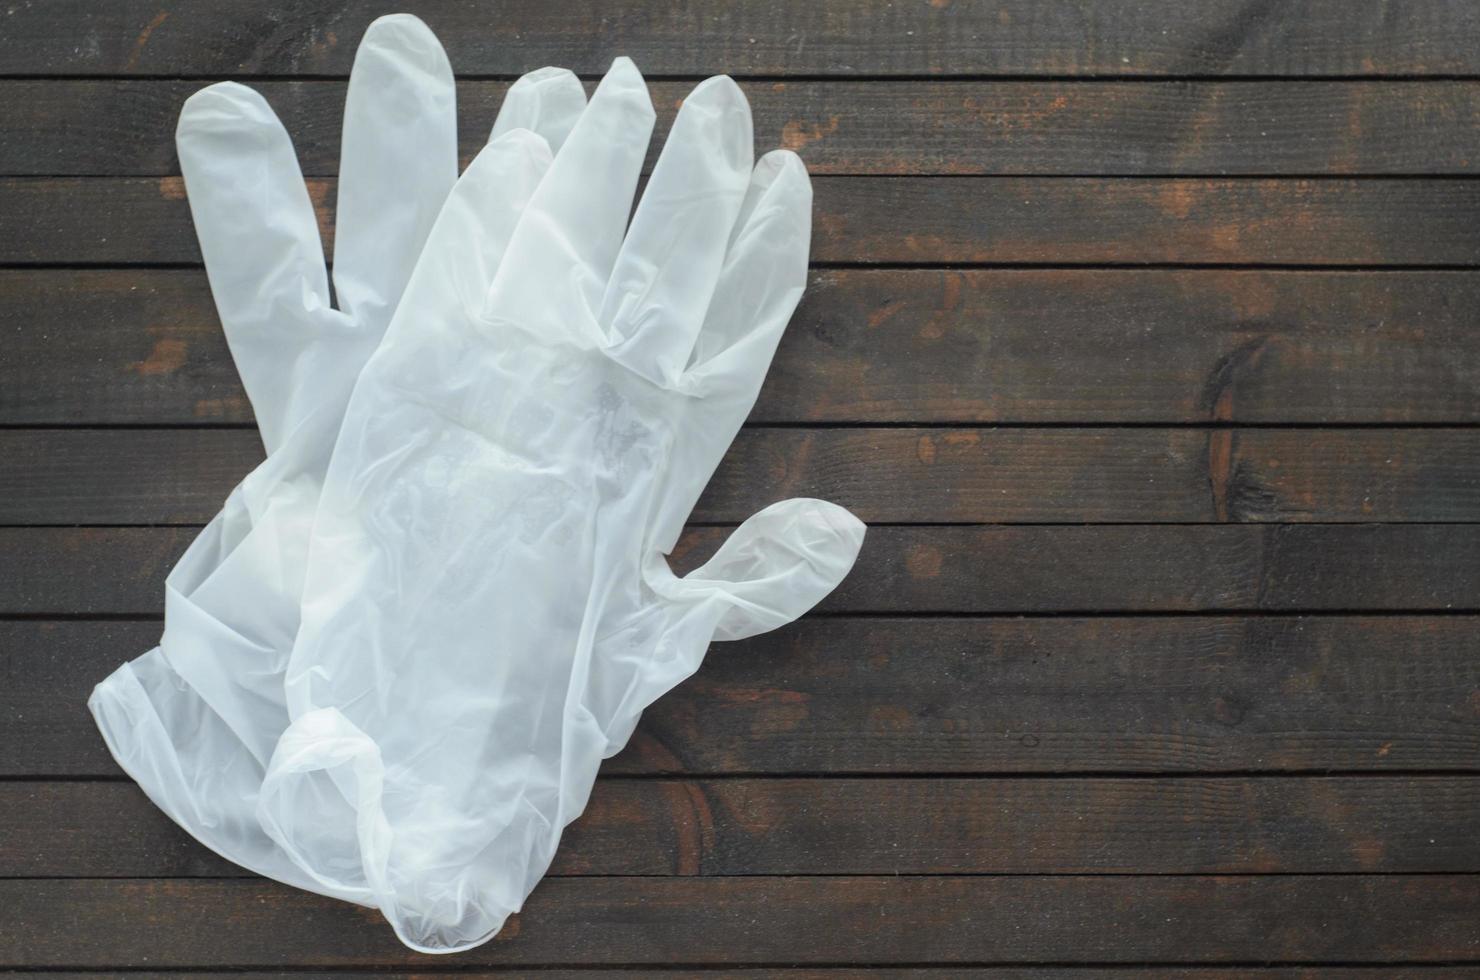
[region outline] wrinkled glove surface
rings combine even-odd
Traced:
[[[619,59],[588,107],[573,76],[545,69],[513,86],[491,141],[456,185],[451,76],[434,38],[412,17],[374,24],[357,59],[347,103],[334,274],[339,310],[331,309],[313,212],[285,133],[262,101],[240,86],[216,86],[192,99],[180,121],[181,159],[214,294],[270,453],[170,575],[162,645],[103,681],[89,702],[115,756],[169,815],[230,860],[294,885],[381,908],[406,944],[432,953],[459,950],[490,939],[545,873],[564,827],[584,809],[600,761],[625,744],[643,708],[696,669],[710,640],[746,637],[791,621],[827,594],[852,567],[864,529],[846,510],[815,500],[788,500],[753,515],[702,568],[678,579],[664,558],[751,405],[805,282],[812,196],[804,167],[792,153],[772,153],[753,166],[749,106],[729,79],[710,79],[686,100],[629,229],[627,221],[654,119],[644,83],[631,63]]]
[[[351,897],[324,887],[284,856],[255,820],[258,791],[276,741],[289,722],[282,678],[296,633],[310,531],[324,473],[353,383],[383,335],[431,228],[458,174],[453,75],[436,37],[415,17],[397,15],[379,19],[367,30],[353,65],[345,107],[333,276],[338,305],[332,307],[316,215],[287,133],[260,95],[238,84],[212,85],[186,101],[176,133],[180,160],[211,287],[232,353],[255,411],[269,457],[232,492],[223,509],[191,546],[166,581],[166,625],[160,646],[123,666],[99,685],[88,703],[114,756],[159,807],[207,846],[244,867],[300,887]],[[585,104],[584,89],[569,72],[546,68],[511,86],[492,136],[524,127],[558,148]],[[548,162],[520,139],[491,146],[486,166],[503,172],[507,180],[489,193],[490,249],[508,236]]]
[[[292,724],[276,749],[258,807],[264,827],[313,877],[377,903],[409,946],[441,952],[486,941],[546,871],[563,827],[583,809],[600,761],[624,745],[642,709],[696,669],[711,639],[744,637],[791,621],[824,596],[854,563],[864,527],[843,509],[812,499],[774,504],[742,525],[707,565],[678,579],[663,558],[754,400],[777,343],[806,283],[811,187],[798,157],[780,151],[753,165],[750,109],[735,83],[721,76],[703,83],[686,99],[633,219],[626,225],[654,118],[644,83],[631,62],[619,61],[601,85],[528,205],[497,268],[486,262],[485,187],[476,161],[451,195],[384,342],[369,362],[353,394],[325,483],[304,592],[303,623],[285,678]]]

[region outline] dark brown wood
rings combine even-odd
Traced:
[[[738,522],[774,500],[803,495],[834,500],[870,523],[1083,522],[1467,522],[1480,520],[1480,430],[1471,428],[1315,430],[1206,428],[784,429],[749,428],[740,433],[692,514],[697,522]],[[262,460],[255,430],[131,430],[39,429],[0,431],[0,524],[201,524],[215,513],[231,487]]]
[[[1192,6],[1172,0],[1144,0],[1133,5],[1034,0],[877,6],[862,0],[798,6],[773,0],[739,5],[712,0],[675,4],[605,3],[597,7],[574,0],[509,0],[494,11],[437,0],[274,1],[245,5],[219,0],[166,5],[142,0],[53,0],[43,5],[19,6],[0,37],[0,71],[9,75],[346,75],[361,32],[377,15],[403,11],[418,14],[435,30],[459,73],[512,74],[553,63],[587,74],[603,72],[614,55],[629,54],[648,75],[764,74],[849,75],[1230,75],[1354,76],[1480,73],[1480,19],[1468,5],[1410,3],[1378,8],[1326,0],[1291,7],[1222,0]]]
[[[1480,525],[1128,525],[940,527],[875,527],[869,530],[856,569],[819,608],[830,613],[1026,613],[1377,610],[1444,611],[1480,608]],[[0,615],[161,615],[164,578],[198,531],[196,527],[170,528],[0,528],[0,554],[8,555],[8,575],[0,577]],[[723,527],[689,529],[672,557],[680,573],[697,566],[731,532]]]
[[[496,941],[460,955],[458,965],[715,963],[720,964],[1140,963],[1293,962],[1451,962],[1473,956],[1480,943],[1480,875],[1433,876],[1117,877],[586,878],[546,880]],[[424,957],[400,945],[378,914],[266,881],[210,879],[194,881],[25,880],[0,882],[0,966],[364,966],[421,963]]]
[[[1470,342],[1480,325],[1480,274],[1464,272],[1313,272],[1074,270],[832,270],[816,272],[775,358],[751,422],[1132,422],[1469,423],[1480,421],[1480,349]],[[204,273],[196,270],[0,270],[0,326],[8,340],[0,369],[0,424],[249,423],[253,419],[214,311]]]
[[[1404,966],[1392,965],[1380,967],[1240,967],[1235,974],[1223,967],[1070,967],[822,968],[782,967],[727,970],[704,969],[703,980],[769,980],[778,976],[787,980],[1228,980],[1231,975],[1262,980],[1474,980],[1474,971],[1466,967]],[[653,980],[653,970],[592,969],[540,969],[537,980]],[[323,974],[273,971],[269,973],[244,971],[221,972],[191,971],[192,980],[322,980]],[[423,968],[414,973],[376,971],[372,973],[334,971],[336,980],[427,980],[438,975]],[[7,972],[7,980],[103,980],[103,975],[91,972]],[[455,971],[459,980],[507,980],[511,975],[528,976],[500,969],[485,971]],[[127,980],[178,980],[178,972],[161,973],[131,970]]]
[[[797,149],[815,174],[1169,175],[1472,174],[1480,171],[1480,80],[1417,82],[1118,82],[918,82],[776,81],[745,84],[754,114],[757,146]],[[0,175],[157,176],[178,173],[173,137],[180,106],[201,83],[193,81],[0,80]],[[337,81],[269,81],[256,86],[282,118],[294,141],[304,174],[336,173],[345,85]],[[460,152],[466,161],[482,146],[508,83],[469,80],[458,85]],[[691,83],[657,82],[649,86],[659,117],[653,156]]]
[[[703,970],[703,980],[769,980],[778,976],[787,980],[1229,980],[1231,970],[1221,967],[962,967],[943,968],[822,968],[776,967],[757,969]],[[1380,967],[1240,967],[1235,975],[1263,980],[1474,980],[1474,971],[1466,967],[1403,966],[1392,965]],[[540,969],[538,980],[652,980],[652,970],[592,969]],[[324,974],[274,971],[270,973],[242,971],[223,972],[191,971],[192,980],[321,980]],[[335,971],[335,980],[427,980],[438,975],[423,968],[414,973],[376,971],[372,973]],[[7,972],[7,980],[103,980],[103,975],[91,972]],[[487,971],[455,971],[459,980],[505,980],[513,974],[507,970],[495,969]],[[127,980],[178,980],[178,972],[129,971]]]
[[[390,0],[48,0],[0,8],[0,526],[0,967],[263,980],[277,967],[362,980],[424,973],[627,980],[673,971],[734,979],[1023,980],[1455,980],[1476,975],[1480,939],[1480,323],[1480,6],[1456,2],[1019,0],[791,3]],[[751,419],[694,516],[721,526],[792,493],[836,498],[875,525],[850,579],[799,625],[711,651],[698,674],[654,705],[603,777],[527,910],[490,946],[435,962],[401,948],[378,915],[257,880],[210,853],[163,817],[108,757],[84,704],[93,683],[158,640],[163,576],[261,451],[210,302],[172,142],[185,96],[222,77],[256,84],[283,116],[303,157],[326,246],[332,245],[343,80],[364,25],[392,9],[419,12],[441,36],[458,71],[463,161],[476,151],[510,78],[541,63],[567,64],[593,81],[616,54],[631,54],[653,80],[660,140],[693,82],[719,70],[739,77],[755,108],[757,146],[797,148],[815,174],[814,276]],[[730,532],[700,525],[684,534],[673,563],[691,569]]]
[[[1469,217],[1480,209],[1480,182],[1448,180],[1366,180],[1031,178],[850,178],[814,177],[813,261],[823,263],[1109,263],[1341,265],[1477,265],[1480,249]],[[0,178],[0,263],[198,263],[199,256],[181,179],[165,178]],[[315,178],[308,183],[326,245],[331,244],[335,182]]]
[[[1371,873],[1480,871],[1480,841],[1472,831],[1480,800],[1480,777],[1403,777],[1386,778],[1082,779],[892,779],[600,780],[585,814],[566,831],[551,876],[653,875],[673,876],[886,874]],[[251,876],[197,843],[130,784],[97,782],[0,783],[0,878]]]
[[[628,749],[607,764],[607,773],[740,774],[989,774],[1474,770],[1480,757],[1480,621],[1473,616],[1229,617],[1009,618],[813,618],[773,634],[712,648],[700,672],[649,708]],[[0,688],[0,776],[64,777],[119,776],[84,705],[93,684],[158,641],[158,622],[0,622],[0,643],[9,684]]]

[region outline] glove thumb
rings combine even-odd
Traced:
[[[713,636],[715,640],[737,640],[765,632],[794,621],[828,595],[851,570],[863,542],[866,526],[847,510],[829,502],[808,498],[794,498],[768,506],[742,523],[707,562],[679,580],[684,591],[723,597],[729,607],[721,614]]]

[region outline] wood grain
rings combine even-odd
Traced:
[[[1430,876],[1116,877],[587,878],[546,880],[498,940],[461,955],[459,965],[714,963],[733,964],[1137,963],[1450,962],[1473,956],[1480,943],[1480,875]],[[268,882],[209,879],[192,881],[23,880],[0,882],[0,966],[318,966],[395,966],[422,962],[420,955],[400,945],[377,913]]]
[[[1226,967],[1071,967],[825,968],[776,967],[758,969],[704,969],[704,980],[767,980],[778,976],[790,980],[1228,980],[1231,974]],[[1465,967],[1389,966],[1364,968],[1344,966],[1279,968],[1243,966],[1234,975],[1262,980],[1473,980],[1473,971]],[[538,980],[652,980],[653,970],[593,969],[552,969],[541,967]],[[224,973],[195,970],[190,975],[199,980],[321,980],[323,973],[233,971]],[[415,973],[334,971],[337,980],[426,980],[439,974],[421,969]],[[92,972],[9,972],[6,980],[102,980],[102,974]],[[455,971],[460,980],[506,980],[512,973],[497,968],[491,970]],[[128,980],[175,980],[179,972],[128,971]]]
[[[992,2],[877,5],[860,0],[801,6],[771,0],[742,4],[710,0],[677,4],[603,3],[599,8],[573,0],[507,0],[492,17],[478,8],[436,0],[304,0],[243,4],[210,0],[165,6],[146,0],[52,0],[44,5],[20,6],[0,36],[0,65],[8,75],[346,75],[361,32],[376,16],[402,11],[421,15],[438,34],[457,72],[473,74],[516,74],[544,64],[560,64],[585,74],[600,73],[619,54],[630,55],[648,75],[764,74],[849,75],[1069,75],[1102,76],[1208,75],[1353,76],[1480,73],[1480,17],[1466,5],[1407,4],[1379,7],[1320,0],[1289,7],[1220,0],[1190,6],[1173,0],[1145,0],[1129,7],[1106,0],[996,0]]]
[[[1098,175],[1153,176],[1472,174],[1480,171],[1480,81],[1443,80],[1424,83],[1375,81],[1269,82],[1016,82],[945,81],[923,82],[773,81],[744,85],[754,113],[756,146],[797,149],[815,175]],[[0,176],[159,176],[179,173],[173,136],[181,104],[201,83],[176,80],[0,80]],[[336,173],[345,83],[334,81],[268,81],[255,85],[285,122],[305,174],[321,176]],[[458,85],[460,155],[466,162],[484,143],[508,83],[466,80]],[[658,117],[649,164],[691,83],[656,82],[649,86]]]
[[[827,613],[1027,613],[1375,610],[1439,612],[1480,608],[1480,525],[1243,525],[871,527],[855,570],[819,607]],[[0,577],[0,615],[163,615],[163,579],[197,533],[198,528],[37,528],[0,528],[0,553],[7,555],[7,575]],[[671,558],[680,574],[704,561],[731,531],[720,527],[687,530]]]
[[[814,263],[1097,264],[1457,265],[1480,265],[1480,246],[1470,217],[1480,209],[1480,183],[1464,180],[1000,178],[853,178],[814,177]],[[0,262],[77,264],[196,263],[200,258],[181,179],[163,178],[0,178]],[[326,246],[332,243],[332,216],[337,187],[332,178],[308,180]]]
[[[1480,235],[1480,6],[1456,2],[1057,0],[610,3],[345,0],[52,0],[0,9],[0,593],[0,970],[285,980],[460,975],[632,980],[674,970],[725,979],[1025,980],[1459,980],[1480,961],[1480,400]],[[203,84],[232,76],[257,86],[282,115],[303,158],[325,246],[332,244],[344,79],[364,25],[393,9],[420,13],[440,35],[458,72],[462,159],[476,152],[510,79],[539,64],[566,64],[591,80],[627,53],[654,79],[658,146],[693,82],[719,70],[738,76],[755,109],[757,146],[798,149],[815,175],[814,276],[754,413],[695,516],[724,526],[787,494],[831,496],[875,524],[850,580],[797,626],[711,651],[699,673],[649,710],[522,915],[490,946],[434,965],[398,945],[378,914],[256,880],[195,844],[145,800],[106,753],[83,703],[93,683],[158,640],[163,576],[260,450],[210,302],[172,141],[180,103]],[[673,557],[681,572],[714,550],[727,526],[689,529]]]
[[[1231,974],[1227,968],[1167,967],[955,967],[943,968],[822,968],[776,967],[760,969],[704,969],[704,980],[767,980],[778,976],[790,980],[1228,980]],[[1235,975],[1263,980],[1473,980],[1473,971],[1466,967],[1390,966],[1364,968],[1347,966],[1280,968],[1241,966]],[[550,969],[541,967],[538,980],[652,980],[653,970],[593,969]],[[323,973],[233,971],[224,973],[193,970],[190,975],[197,980],[322,980]],[[439,974],[422,969],[414,973],[376,971],[372,973],[335,971],[337,980],[426,980]],[[49,972],[7,972],[7,980],[102,980],[103,974],[91,972]],[[495,968],[489,971],[455,971],[460,980],[507,980],[511,972]],[[176,980],[178,972],[128,971],[128,980]]]
[[[648,709],[628,749],[606,764],[608,773],[693,775],[1136,773],[1473,770],[1480,755],[1480,620],[1468,616],[1423,616],[931,618],[812,618],[773,634],[712,648],[700,672]],[[159,622],[0,622],[0,651],[8,683],[0,688],[0,777],[119,777],[84,705],[93,683],[158,642]]]
[[[736,523],[775,500],[797,495],[837,501],[867,523],[1075,522],[1468,522],[1480,520],[1480,431],[1470,428],[1312,430],[1211,428],[743,429],[695,509],[694,521]],[[0,431],[0,524],[202,524],[215,513],[231,487],[262,460],[255,430],[162,430],[37,429]]]
[[[1199,270],[834,270],[816,272],[772,364],[751,421],[768,422],[1256,423],[1480,422],[1480,349],[1468,341],[1480,327],[1480,274],[1455,272],[1286,272]],[[253,417],[221,332],[204,275],[195,270],[0,270],[0,327],[8,341],[0,370],[0,425],[250,423]]]
[[[586,813],[566,831],[551,876],[647,875],[670,876],[893,874],[1092,874],[1480,872],[1480,841],[1473,832],[1473,815],[1480,807],[1480,777],[1401,777],[1386,778],[1084,779],[887,779],[599,780]],[[0,877],[250,877],[251,873],[216,856],[172,822],[132,784],[95,782],[0,782]]]

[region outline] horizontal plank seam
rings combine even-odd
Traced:
[[[818,772],[692,771],[653,773],[601,773],[598,782],[684,783],[751,781],[873,781],[1013,781],[1034,782],[1073,781],[1159,781],[1340,780],[1363,779],[1417,780],[1422,779],[1446,780],[1480,778],[1480,768],[1404,769],[1301,768],[1283,769],[1244,769],[1232,770],[1174,770],[958,771],[860,772],[840,771]],[[132,784],[133,780],[122,772],[104,775],[45,775],[23,774],[0,776],[0,784],[41,784],[80,783]]]
[[[1131,961],[1121,960],[1048,961],[1030,960],[974,961],[959,960],[880,962],[830,961],[800,965],[794,960],[734,963],[715,961],[591,965],[588,961],[519,964],[517,970],[499,965],[430,967],[417,962],[413,970],[409,965],[323,965],[319,963],[273,962],[269,964],[150,967],[131,965],[115,967],[35,966],[0,970],[0,977],[54,974],[104,975],[159,974],[194,976],[261,974],[278,977],[288,972],[330,976],[345,974],[434,976],[483,975],[495,976],[566,972],[597,976],[621,973],[708,973],[723,974],[759,970],[780,975],[812,975],[821,971],[889,970],[1009,970],[1017,977],[1025,970],[1086,971],[1196,968],[1199,974],[1216,971],[1256,971],[1297,968],[1327,968],[1350,969],[1401,966],[1405,971],[1450,969],[1472,965],[1477,960],[1348,960],[1332,961],[1310,960]]]
[[[1479,521],[1356,521],[1314,520],[1293,522],[1241,523],[1191,520],[1174,522],[1107,521],[1103,522],[1069,521],[875,521],[868,524],[871,529],[898,528],[923,529],[1054,528],[1106,528],[1162,526],[1171,527],[1250,527],[1254,526],[1320,528],[1463,528],[1475,526]],[[143,529],[198,530],[206,525],[198,521],[158,522],[91,524],[71,522],[55,523],[0,524],[0,529],[35,531],[80,529],[103,530],[139,530]],[[687,529],[721,529],[738,527],[739,521],[694,521],[686,524]]]
[[[1263,172],[1189,171],[1136,173],[1083,171],[1015,171],[976,173],[946,172],[891,173],[879,172],[830,172],[813,174],[813,180],[829,183],[843,181],[913,182],[918,181],[1079,181],[1130,182],[1204,181],[1213,183],[1366,182],[1480,182],[1480,171],[1297,171]],[[96,173],[71,171],[63,173],[24,172],[0,173],[0,183],[13,184],[100,180],[140,183],[152,182],[161,177],[179,178],[180,174],[121,172]],[[337,180],[337,173],[303,173],[309,181]]]
[[[1358,607],[1354,608],[1300,607],[1270,609],[1210,606],[1191,609],[1102,609],[1094,607],[1046,610],[926,610],[910,611],[888,610],[814,610],[805,614],[808,620],[999,620],[1120,619],[1305,619],[1325,617],[1375,618],[1465,618],[1480,615],[1480,607]],[[0,612],[0,622],[163,622],[163,613],[113,612]]]
[[[1282,73],[1260,74],[1137,73],[1092,72],[1078,73],[971,72],[953,73],[910,72],[892,73],[862,72],[752,73],[732,69],[724,73],[738,82],[858,84],[924,83],[1087,84],[1162,85],[1178,83],[1219,84],[1292,84],[1307,85],[1404,83],[1409,84],[1480,83],[1480,73],[1419,73],[1411,72],[1304,74]],[[246,74],[225,70],[217,72],[153,73],[74,73],[0,72],[0,81],[31,82],[201,82],[208,85],[229,76],[245,84],[310,82],[346,84],[349,73],[274,73]],[[518,72],[457,73],[453,76],[456,82],[512,82],[523,76]],[[701,73],[643,73],[647,83],[699,83],[710,77]],[[581,80],[594,85],[604,77],[600,73],[576,73]]]
[[[806,614],[808,620],[916,620],[985,621],[992,620],[1135,619],[1139,620],[1208,619],[1287,620],[1327,617],[1456,619],[1480,617],[1480,608],[1403,607],[1399,608],[1310,608],[1268,609],[1212,606],[1185,610],[1075,608],[1058,610],[928,610],[903,612],[896,610],[811,611]],[[163,622],[163,613],[75,613],[42,611],[0,613],[0,623],[12,622],[63,623],[69,622],[126,623]]]
[[[937,430],[941,429],[991,431],[998,430],[1072,430],[1089,432],[1131,430],[1247,431],[1321,431],[1346,430],[1377,431],[1444,431],[1469,432],[1480,428],[1480,422],[1424,421],[1404,422],[1272,422],[1258,421],[1244,422],[1203,420],[1166,422],[1048,421],[799,421],[748,421],[742,428],[752,431],[782,431]],[[0,423],[0,432],[82,433],[128,431],[255,431],[258,427],[250,422],[172,422],[168,423],[87,423],[72,425],[49,423]]]
[[[1460,870],[1439,871],[1389,871],[1249,872],[1226,871],[1214,872],[989,872],[903,872],[883,874],[876,872],[848,872],[724,873],[702,872],[594,874],[588,873],[550,872],[548,878],[567,880],[587,880],[762,879],[876,879],[882,876],[900,879],[1112,879],[1120,878],[1159,879],[1221,878],[1226,879],[1364,878],[1480,877],[1480,870]],[[242,876],[117,875],[0,875],[0,882],[41,881],[125,881],[216,882],[260,878],[244,868]]]
[[[607,880],[642,879],[681,877],[700,877],[712,879],[739,878],[760,878],[782,881],[790,880],[847,879],[897,880],[901,879],[988,878],[1031,880],[1045,879],[1076,880],[1109,877],[1151,879],[1176,878],[1215,880],[1238,878],[1409,878],[1434,877],[1467,878],[1480,877],[1480,871],[1339,872],[1314,872],[1266,873],[1258,872],[1188,872],[1166,873],[1137,872],[1093,873],[1048,872],[1044,873],[1009,872],[995,873],[826,873],[738,874],[681,876],[644,874],[568,875],[560,877],[600,878]],[[195,877],[165,876],[90,876],[65,878],[32,876],[2,877],[0,881],[181,881],[206,883],[266,882],[260,875],[251,877],[211,875]]]
[[[1034,421],[920,420],[863,420],[853,421],[821,420],[773,421],[746,422],[742,428],[749,431],[924,430],[1082,430],[1301,431],[1406,431],[1429,430],[1473,431],[1480,428],[1480,422],[1434,421],[1353,421],[1307,422],[1196,420],[1148,421],[1056,420]],[[254,422],[150,422],[61,424],[52,422],[28,423],[0,423],[0,432],[44,432],[75,433],[129,431],[201,431],[205,432],[256,431],[258,427]]]
[[[1041,173],[1023,170],[1007,170],[982,173],[872,173],[865,171],[829,170],[811,174],[814,183],[821,180],[890,180],[894,181],[955,180],[1047,181],[1054,180],[1098,181],[1125,180],[1190,183],[1196,181],[1211,183],[1294,183],[1380,181],[1403,182],[1480,181],[1480,174],[1449,170],[1438,170],[1431,172],[1345,171],[1270,173],[1232,171],[1216,175],[1171,170],[1137,174],[1081,172]],[[160,172],[94,173],[90,171],[32,172],[0,171],[0,184],[28,180],[40,181],[117,180],[151,182],[180,177],[178,172]],[[336,179],[334,173],[308,171],[302,176],[310,182]],[[849,262],[833,261],[828,266],[848,268]],[[1308,268],[1302,263],[1293,263],[1288,268]]]
[[[814,271],[889,271],[1058,272],[1177,272],[1330,273],[1368,274],[1383,273],[1473,273],[1480,270],[1480,263],[1420,263],[1408,264],[1386,263],[1228,263],[1206,262],[993,262],[945,261],[913,262],[832,261],[812,263],[809,268]],[[0,272],[61,271],[183,271],[204,269],[200,262],[39,262],[11,261],[0,263]]]
[[[931,180],[954,181],[1089,181],[1114,181],[1179,182],[1202,181],[1213,183],[1251,182],[1283,183],[1296,182],[1480,182],[1480,173],[1463,170],[1411,171],[1191,171],[1155,170],[1143,172],[1055,171],[1006,170],[976,172],[831,170],[812,172],[813,181],[918,181]],[[147,171],[101,172],[76,170],[61,172],[39,171],[0,171],[0,182],[47,182],[89,180],[156,181],[162,178],[180,178],[179,171]],[[313,170],[301,174],[306,180],[315,181],[337,179],[337,172]]]

